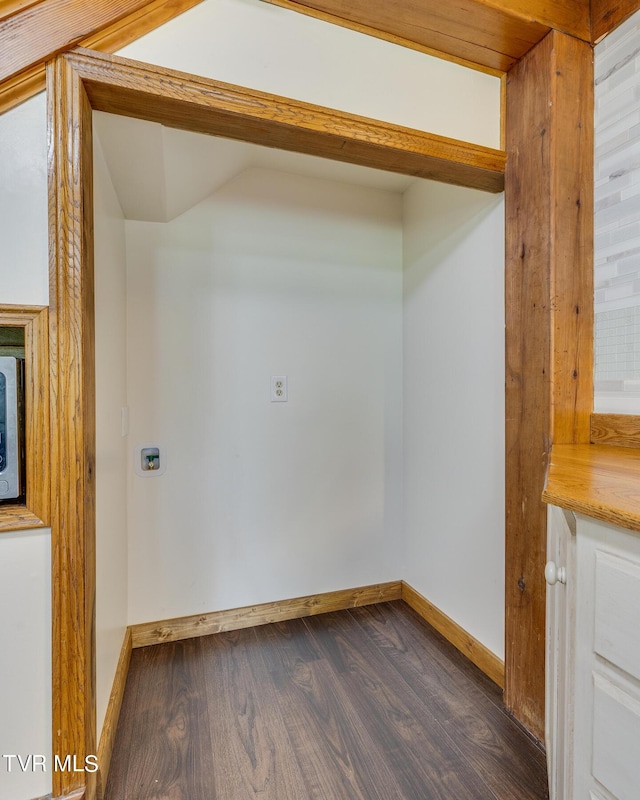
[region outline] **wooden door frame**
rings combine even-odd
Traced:
[[[49,147],[50,355],[52,509],[51,513],[52,583],[53,753],[63,759],[71,753],[81,767],[86,756],[96,754],[95,665],[95,384],[94,344],[92,110],[100,110],[144,119],[187,130],[218,135],[496,192],[504,190],[505,153],[498,151],[227,84],[80,49],[54,59],[47,68]],[[53,772],[53,797],[95,798],[95,773]]]
[[[47,67],[49,144],[51,488],[53,687],[53,751],[60,756],[76,755],[78,763],[96,751],[95,686],[95,427],[93,271],[92,110],[97,109],[203,133],[214,134],[491,191],[506,190],[507,470],[505,705],[541,739],[544,728],[544,562],[546,523],[541,498],[549,449],[555,437],[567,443],[585,438],[584,418],[592,398],[590,353],[592,345],[592,176],[590,144],[593,127],[591,46],[554,31],[509,72],[506,79],[508,168],[505,187],[505,153],[247,89],[84,50],[60,56]],[[95,798],[96,782],[93,773],[53,772],[54,797]],[[542,340],[544,355],[539,365],[527,356],[534,342]]]

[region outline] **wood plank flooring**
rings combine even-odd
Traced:
[[[394,602],[138,649],[133,653],[104,800],[341,800],[547,800],[545,754],[502,709],[500,689],[401,601]]]

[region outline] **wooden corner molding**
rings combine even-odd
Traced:
[[[501,688],[505,686],[505,668],[502,660],[449,617],[408,584],[402,580],[402,599],[427,622]]]

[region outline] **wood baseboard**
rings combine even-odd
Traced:
[[[132,651],[132,638],[131,629],[127,628],[125,633],[104,721],[98,748],[97,799],[102,800],[106,786],[116,733]]]
[[[402,599],[427,622],[434,628],[500,687],[504,689],[505,677],[504,662],[450,618],[436,607],[406,582],[402,581]]]
[[[402,581],[395,581],[352,589],[330,592],[252,606],[130,626],[133,648],[207,635],[303,617],[398,599],[402,596]]]

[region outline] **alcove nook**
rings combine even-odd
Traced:
[[[503,658],[504,593],[504,399],[503,200],[499,195],[168,128],[94,111],[95,280],[97,436],[97,693],[99,735],[126,626],[404,579]],[[165,474],[139,476],[134,469],[138,445],[156,444],[166,459]],[[270,402],[270,376],[288,376],[288,403]]]

